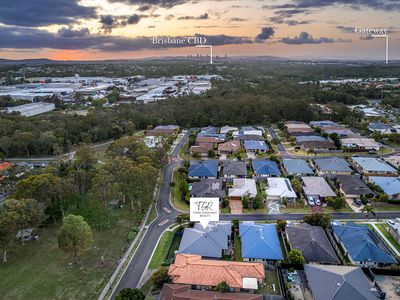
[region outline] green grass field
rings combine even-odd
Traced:
[[[375,224],[382,233],[389,241],[399,252],[400,250],[400,245],[392,236],[386,229],[387,225],[385,224]]]
[[[174,184],[176,185],[171,189],[172,191],[172,199],[171,199],[174,206],[178,209],[182,211],[189,212],[189,205],[185,202],[181,200],[181,194],[178,187],[178,184]],[[174,170],[173,175],[173,182],[177,183],[176,182],[176,178],[178,178],[178,168]]]
[[[113,271],[120,257],[123,253],[123,249],[129,229],[136,223],[137,215],[131,212],[127,206],[121,210],[113,210],[112,213],[117,221],[110,229],[94,230],[94,244],[81,258],[81,262],[76,265],[71,264],[72,259],[70,254],[65,253],[58,249],[57,240],[57,227],[46,228],[38,230],[39,240],[25,243],[25,245],[17,243],[13,249],[8,252],[8,262],[0,266],[0,299],[96,299],[106,281]]]
[[[172,241],[174,235],[174,231],[165,231],[160,240],[153,255],[150,263],[148,268],[152,270],[158,269],[164,262],[170,245]]]

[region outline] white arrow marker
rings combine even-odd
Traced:
[[[386,52],[385,50],[386,58],[386,64],[388,64],[389,48],[389,46],[388,35],[371,35],[372,38],[386,38]]]

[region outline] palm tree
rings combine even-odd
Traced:
[[[374,216],[376,216],[376,214],[374,210],[374,207],[370,204],[369,203],[365,205],[361,210],[361,212],[365,213],[366,217],[368,217],[370,213]]]

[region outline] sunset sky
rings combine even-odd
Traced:
[[[208,50],[186,45],[178,47],[157,46],[152,44],[153,36],[185,37],[197,34],[206,37],[208,44],[214,45],[214,54],[222,56],[266,55],[283,57],[316,58],[365,59],[384,60],[384,40],[354,33],[354,28],[387,28],[389,33],[390,59],[400,59],[400,1],[394,0],[205,0],[0,0],[0,58],[16,59],[35,58],[46,58],[64,60],[131,59],[145,57],[208,54]]]

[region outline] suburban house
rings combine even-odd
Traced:
[[[201,128],[200,132],[199,133],[200,135],[209,134],[216,134],[218,133],[218,129],[216,127],[210,126],[205,127]]]
[[[322,128],[322,131],[329,135],[336,133],[339,137],[356,137],[360,135],[356,133],[355,133],[350,129],[345,127],[339,126],[341,127],[328,127]]]
[[[215,136],[197,136],[196,143],[200,144],[201,143],[221,143],[225,141],[225,139],[224,138],[220,138]]]
[[[336,127],[340,126],[340,125],[332,121],[328,120],[324,120],[320,121],[313,121],[309,122],[310,126],[315,127],[313,128],[317,127],[321,128],[326,127]]]
[[[223,186],[222,179],[202,179],[198,182],[193,182],[193,183],[189,185],[190,196],[193,197],[209,197],[218,198],[221,200],[225,197],[225,193],[221,186]]]
[[[331,225],[333,231],[333,235],[338,243],[341,245],[352,264],[362,267],[373,267],[397,264],[396,260],[390,253],[385,245],[380,241],[366,224],[357,224],[350,222],[343,224],[338,221],[334,221]]]
[[[384,299],[384,295],[369,281],[362,269],[358,267],[344,266],[305,264],[304,269],[310,289],[314,300],[357,300],[361,299],[366,300],[373,300]]]
[[[385,124],[379,123],[370,123],[368,127],[368,130],[372,132],[378,132],[382,134],[388,134],[396,132],[396,130],[391,126]]]
[[[231,222],[212,222],[204,229],[201,224],[197,223],[195,224],[194,228],[187,228],[184,230],[178,253],[191,254],[199,255],[203,257],[214,258],[222,258],[223,255],[229,253],[228,247],[230,243],[231,231]]]
[[[336,148],[336,146],[331,142],[327,140],[325,141],[306,141],[299,143],[301,147],[303,150],[322,151],[335,150]]]
[[[190,164],[188,172],[188,177],[193,179],[198,178],[217,178],[218,174],[218,161],[216,160],[202,160],[200,161],[191,161]]]
[[[289,133],[298,132],[313,132],[314,130],[307,124],[303,122],[293,121],[288,121],[284,123],[286,128]]]
[[[224,178],[243,178],[247,176],[247,168],[246,163],[242,161],[224,160],[223,162],[223,166],[222,173]]]
[[[208,152],[214,148],[214,144],[212,143],[200,143],[196,145],[192,145],[189,150],[189,151],[191,155],[196,155],[194,154],[199,153],[201,157],[208,157]]]
[[[247,153],[248,152],[253,152],[258,153],[262,152],[263,153],[267,152],[268,148],[267,143],[266,145],[265,141],[253,140],[245,140],[244,143],[244,147]]]
[[[306,262],[326,264],[341,264],[333,248],[328,239],[324,230],[321,226],[312,226],[307,223],[299,223],[297,224],[291,223],[287,225],[285,230],[287,239],[291,249],[297,249],[301,251],[306,261]]]
[[[164,284],[160,296],[160,300],[216,300],[263,300],[263,295],[258,294],[246,293],[224,293],[213,291],[194,290],[190,285],[172,284]]]
[[[370,157],[352,157],[352,160],[357,171],[365,175],[366,176],[396,176],[398,175],[398,171],[380,158]]]
[[[219,284],[224,281],[228,284],[231,292],[239,292],[243,289],[253,291],[258,289],[260,283],[262,283],[265,277],[264,265],[260,263],[241,262],[221,260],[213,260],[203,259],[200,255],[181,254],[177,254],[174,263],[170,265],[168,272],[173,284],[183,284],[190,285],[196,289],[201,290],[210,290],[214,288]]]
[[[388,195],[391,200],[400,200],[400,177],[376,177],[373,176],[369,177],[370,182],[374,183],[376,185],[381,188],[386,195]]]
[[[388,163],[398,169],[400,168],[400,155],[391,155],[393,156],[384,157],[383,159]]]
[[[339,175],[335,178],[338,180],[341,193],[345,196],[345,198],[352,200],[356,200],[361,198],[362,197],[372,198],[375,194],[365,183],[366,182],[362,181],[359,175]]]
[[[148,136],[169,136],[173,137],[177,135],[180,129],[179,126],[175,125],[159,125],[161,126],[156,126],[156,127],[150,130],[146,130],[145,135]]]
[[[323,177],[301,177],[303,184],[303,190],[306,197],[306,198],[323,199],[327,197],[335,197],[336,195],[335,193]]]
[[[296,193],[293,189],[291,185],[290,180],[286,178],[279,177],[277,178],[269,178],[267,179],[268,185],[267,189],[266,187],[267,200],[274,200],[283,201],[281,200],[286,199],[289,201],[295,201],[297,197]]]
[[[226,126],[221,127],[220,130],[220,134],[226,134],[230,132],[238,131],[239,129],[236,127],[234,127],[226,125]]]
[[[279,176],[281,173],[277,164],[275,161],[273,161],[265,159],[255,159],[253,160],[252,161],[252,166],[254,171],[254,175],[257,177],[262,177]]]
[[[239,135],[249,135],[258,136],[262,137],[263,133],[263,131],[259,129],[257,129],[251,126],[243,126],[239,131]]]
[[[239,225],[239,232],[241,240],[242,252],[242,256],[245,261],[276,261],[283,260],[283,257],[277,232],[275,224],[256,224],[252,222],[244,222]]]
[[[297,136],[295,137],[297,145],[298,144],[300,144],[304,142],[317,141],[327,141],[327,139],[319,135],[315,134],[316,135],[311,135]]]
[[[285,171],[288,175],[300,176],[301,175],[313,175],[313,171],[310,167],[306,160],[300,159],[283,159],[282,163]]]
[[[238,152],[240,150],[241,146],[240,141],[236,140],[232,140],[234,141],[229,141],[218,145],[218,153],[221,154],[234,154]]]
[[[357,151],[378,151],[380,148],[380,144],[375,141],[374,139],[368,138],[364,138],[360,137],[356,138],[352,138],[344,138],[340,140],[341,142],[342,147],[348,150]]]
[[[241,200],[243,196],[247,195],[251,198],[254,198],[257,194],[257,190],[256,183],[254,179],[240,178],[237,178],[233,179],[233,186],[228,190],[228,194],[231,200]]]
[[[351,174],[353,170],[351,169],[350,164],[343,158],[333,157],[330,157],[326,158],[318,158],[314,159],[314,163],[317,169],[317,173],[320,175],[333,175],[338,174],[349,175]]]

